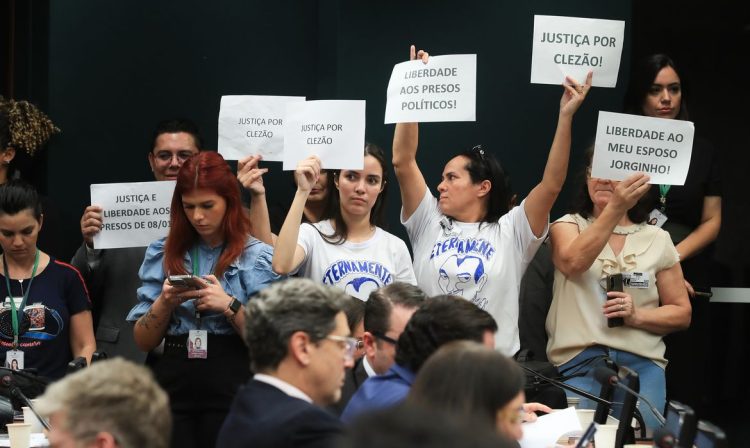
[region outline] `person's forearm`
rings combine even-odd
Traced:
[[[171,315],[173,311],[160,296],[152,305],[147,312],[136,321],[134,328],[134,338],[136,343],[141,350],[147,352],[159,345],[164,337],[169,326]]]
[[[694,256],[716,239],[718,235],[721,223],[720,217],[718,216],[702,223],[696,228],[684,239],[675,247],[680,255],[680,260],[685,260]]]
[[[251,192],[250,209],[250,219],[252,226],[252,236],[261,241],[272,246],[274,244],[271,230],[269,214],[266,199],[265,193],[259,194],[255,194]]]
[[[655,334],[666,335],[672,332],[685,329],[689,327],[691,318],[691,310],[689,306],[671,305],[663,305],[653,309],[649,309],[637,308],[633,316],[626,320],[626,324],[632,327],[641,329]]]
[[[608,205],[595,220],[565,247],[558,249],[559,254],[556,258],[556,268],[567,276],[576,276],[588,270],[604,248],[612,234],[614,229],[624,213],[613,206]],[[564,225],[563,222],[555,225]]]
[[[400,167],[406,164],[415,162],[418,144],[418,123],[397,123],[395,127],[393,143],[393,151],[392,162],[397,175]]]
[[[305,203],[309,195],[309,192],[298,190],[296,193],[276,241],[272,262],[272,267],[275,273],[282,275],[286,275],[294,269],[294,258],[298,242],[300,227]]]
[[[556,197],[559,193],[565,181],[567,174],[570,155],[571,139],[572,117],[573,116],[561,113],[559,117],[555,135],[550,150],[541,183],[544,187],[548,194],[552,194]]]
[[[224,315],[237,333],[244,340],[244,330],[245,316],[244,318],[245,308],[243,304],[236,313],[232,315],[230,310],[225,310]]]

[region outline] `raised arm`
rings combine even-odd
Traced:
[[[249,217],[252,226],[251,233],[257,239],[273,246],[273,236],[271,230],[268,209],[266,201],[265,188],[263,184],[262,175],[266,173],[269,169],[257,167],[262,156],[254,155],[238,160],[237,178],[241,185],[250,192],[251,198]]]
[[[305,255],[304,249],[298,243],[299,232],[305,204],[312,188],[320,174],[320,159],[316,156],[312,156],[300,162],[295,171],[295,178],[298,186],[294,198],[278,236],[274,250],[272,266],[274,272],[281,275],[285,275],[297,268],[303,262]]]
[[[556,268],[568,277],[578,275],[586,271],[592,264],[610,238],[615,227],[631,207],[645,194],[649,191],[648,176],[638,172],[617,184],[611,198],[600,214],[593,223],[581,232],[575,224],[565,223],[555,223],[550,230],[553,262]]]
[[[549,213],[563,186],[567,173],[571,143],[571,132],[573,116],[582,103],[591,87],[592,72],[589,72],[583,87],[574,79],[567,77],[569,84],[563,83],[564,92],[560,102],[560,109],[556,131],[551,147],[541,182],[532,189],[524,204],[524,210],[533,232],[537,237],[541,236],[547,225]]]
[[[427,186],[423,176],[416,162],[416,155],[418,144],[418,123],[397,123],[394,132],[392,163],[399,183],[403,210],[403,218],[408,219],[416,209],[424,196]],[[426,65],[430,55],[421,49],[418,53],[413,44],[410,48],[410,60],[421,59]]]

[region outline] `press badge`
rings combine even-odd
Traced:
[[[650,213],[648,219],[648,224],[654,225],[661,228],[668,219],[666,215],[657,208],[654,208]]]
[[[190,330],[189,333],[187,346],[189,359],[206,359],[207,357],[207,330]]]
[[[642,289],[647,289],[649,286],[649,277],[648,273],[642,272],[628,272],[622,273],[623,279],[623,286],[627,288]]]
[[[24,369],[24,352],[19,350],[10,350],[6,352],[5,367],[9,368],[13,370],[20,370]]]

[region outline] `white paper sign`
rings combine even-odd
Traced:
[[[568,75],[584,84],[588,71],[593,71],[593,86],[604,87],[616,87],[624,39],[624,21],[536,15],[534,19],[533,48],[531,74],[531,83],[558,85],[566,81],[564,76]]]
[[[592,169],[592,177],[616,180],[622,180],[636,172],[644,172],[650,176],[650,184],[683,185],[689,168],[694,134],[693,122],[678,120],[657,118],[600,111],[599,115]]]
[[[388,85],[385,123],[467,121],[476,121],[476,54],[448,55],[430,57],[426,65],[420,60],[408,61],[395,65]]]
[[[284,124],[284,141],[283,170],[294,170],[298,162],[311,155],[316,155],[321,158],[322,167],[326,169],[363,169],[365,136],[365,101],[353,100],[322,100],[287,104],[286,117]]]
[[[91,204],[102,207],[102,230],[94,238],[94,248],[100,249],[148,246],[153,241],[167,235],[170,227],[170,208],[176,181],[159,181],[158,182],[95,184],[91,184]]]
[[[222,96],[218,124],[218,152],[228,160],[239,160],[246,156],[258,154],[262,155],[265,161],[282,161],[283,143],[283,121],[286,111],[286,104],[290,102],[304,102],[306,97],[268,96],[248,96],[228,95]]]

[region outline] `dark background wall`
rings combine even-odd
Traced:
[[[610,3],[578,0],[562,4],[554,1],[518,2],[355,2],[335,1],[225,2],[218,4],[195,1],[165,1],[156,3],[106,2],[50,3],[48,112],[64,132],[48,145],[46,178],[49,194],[67,214],[68,221],[75,223],[88,200],[89,183],[150,180],[146,158],[150,130],[160,118],[187,116],[199,122],[209,148],[215,148],[219,99],[222,94],[304,95],[311,99],[363,99],[367,101],[367,138],[390,152],[393,127],[383,125],[386,87],[393,65],[408,58],[408,45],[413,42],[435,54],[478,53],[477,123],[424,124],[419,159],[431,187],[436,186],[445,161],[457,151],[481,143],[498,155],[513,178],[514,189],[523,197],[540,178],[556,124],[561,87],[529,84],[533,14],[565,15],[630,20],[630,2]],[[576,118],[574,140],[574,166],[578,167],[579,154],[594,135],[597,110],[619,110],[626,76],[622,75],[616,89],[595,89]],[[286,176],[280,172],[280,164],[269,163],[272,171],[267,180],[270,202],[286,199],[292,191]],[[392,187],[388,215],[391,231],[406,236],[398,221],[398,192]],[[626,44],[620,73],[628,73],[630,47]],[[553,215],[562,215],[569,195],[566,190]]]

